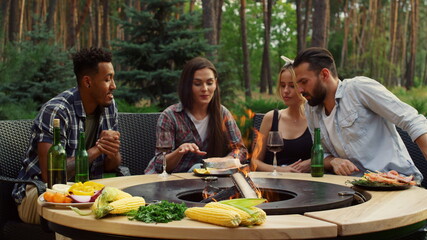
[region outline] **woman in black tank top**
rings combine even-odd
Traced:
[[[279,77],[277,89],[278,94],[288,107],[282,110],[274,110],[267,113],[262,121],[258,138],[253,152],[253,156],[251,161],[252,169],[259,171],[272,171],[273,153],[267,150],[266,145],[267,138],[269,131],[279,131],[283,139],[284,147],[282,151],[277,153],[277,162],[278,166],[276,170],[284,172],[310,172],[310,159],[312,143],[312,138],[308,128],[306,119],[304,113],[303,105],[305,100],[298,91],[294,73],[291,63],[286,63],[282,68]]]

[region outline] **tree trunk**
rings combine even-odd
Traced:
[[[217,25],[216,16],[215,1],[207,0],[202,0],[203,18],[203,28],[208,29],[210,30],[205,33],[205,37],[210,45],[214,45],[215,46],[218,44],[217,39],[217,28],[216,23]],[[216,50],[212,53],[208,54],[207,55],[211,57],[216,58],[217,54]]]
[[[2,53],[5,44],[8,40],[8,34],[6,34],[8,28],[7,27],[9,24],[9,20],[8,22],[9,17],[10,7],[10,0],[5,0],[1,2],[1,27],[0,25],[1,29],[0,35],[3,36],[4,36],[1,43],[0,41],[0,49]],[[4,58],[2,57],[4,56],[0,56],[0,59]]]
[[[68,27],[67,36],[67,48],[71,48],[75,46],[76,38],[75,29],[76,15],[76,0],[69,0],[68,19],[68,24],[67,22]]]
[[[77,38],[78,40],[79,38],[81,28],[83,25],[87,16],[88,15],[92,0],[86,0],[83,12],[79,17],[77,25],[75,30]]]
[[[402,67],[401,76],[402,77],[398,79],[398,86],[402,86],[403,85],[402,80],[404,81],[406,72],[407,64],[406,66],[407,56],[407,36],[409,21],[409,16],[410,12],[408,11],[406,11],[405,16],[405,21],[403,26],[402,37],[402,45],[401,62],[400,66]],[[405,1],[404,2],[403,0],[402,5],[405,5]]]
[[[189,12],[192,13],[194,11],[194,7],[195,3],[196,0],[190,0]]]
[[[8,37],[11,42],[15,41],[18,39],[19,27],[19,1],[15,0],[11,0],[10,6],[9,17],[9,26]]]
[[[109,48],[110,35],[109,28],[110,24],[109,23],[109,1],[107,0],[103,0],[103,11],[102,35],[102,46],[105,48]]]
[[[263,56],[261,70],[260,92],[265,93],[268,86],[269,94],[273,93],[272,89],[272,85],[270,63],[270,52],[269,54],[270,46],[270,27],[271,23],[270,19],[271,19],[272,0],[262,0],[263,9],[264,29],[264,41]]]
[[[22,37],[23,30],[24,18],[25,2],[27,1],[23,0],[22,1],[21,7],[20,9],[19,26],[18,41],[21,41]]]
[[[348,49],[348,45],[349,25],[351,10],[349,14],[349,10],[348,5],[352,4],[350,2],[346,0],[344,4],[344,36],[343,43],[341,51],[341,55],[340,68],[343,68],[344,66],[346,56]]]
[[[398,20],[398,2],[396,1],[391,1],[391,7],[390,5],[391,10],[390,17],[390,37],[391,41],[390,46],[390,57],[389,55],[390,63],[390,67],[388,73],[387,81],[387,85],[391,86],[394,82],[392,78],[396,72],[395,71],[394,69],[396,69],[395,62],[396,41],[397,32]]]
[[[246,99],[251,99],[250,74],[249,53],[247,43],[246,21],[246,0],[240,0],[241,3],[240,12],[241,34],[242,38],[243,61],[243,70],[245,89],[245,95]]]
[[[302,7],[303,1],[301,0],[296,0],[296,7],[297,25],[297,52],[299,52],[305,48],[305,43],[304,34],[303,30],[304,30],[303,26],[302,11]]]
[[[47,29],[52,32],[54,23],[56,8],[57,4],[57,0],[49,0],[48,15],[47,13],[46,23]]]
[[[363,9],[360,17],[361,19],[361,27],[359,36],[358,41],[357,53],[356,54],[357,59],[359,59],[363,52],[364,52],[365,40],[365,31],[368,18],[367,16],[366,9]],[[359,62],[357,60],[356,65],[357,63],[356,67],[360,67]]]
[[[224,1],[225,0],[218,0],[214,2],[216,3],[216,5],[215,10],[216,8],[216,25],[217,29],[216,31],[217,37],[216,35],[217,40],[216,40],[218,45],[220,42],[221,31],[222,25],[222,8]]]
[[[318,0],[313,3],[314,10],[312,22],[313,25],[312,30],[313,31],[312,38],[312,46],[321,47],[326,47],[326,43],[327,17],[327,4],[328,6],[327,0]]]
[[[418,17],[418,0],[412,0],[410,1],[411,5],[411,21],[410,50],[410,55],[407,70],[405,87],[408,89],[412,88],[414,85],[415,68],[416,50],[417,39]]]
[[[304,50],[307,44],[306,42],[309,26],[309,25],[311,17],[310,18],[312,11],[312,0],[306,0],[305,18],[304,21],[303,38],[304,42],[303,43],[303,48]]]

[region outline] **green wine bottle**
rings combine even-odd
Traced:
[[[315,128],[314,143],[312,147],[311,154],[311,173],[312,177],[322,177],[324,174],[324,153],[323,148],[321,142],[320,128]]]
[[[86,150],[85,143],[85,132],[81,131],[79,135],[79,139],[78,146],[75,156],[75,182],[85,182],[89,180],[89,171],[88,154]]]
[[[60,139],[60,119],[54,119],[53,125],[54,127],[53,132],[54,130],[54,140],[53,144],[48,151],[48,160],[47,164],[48,176],[48,188],[52,188],[53,184],[66,184],[67,180],[66,171],[66,153],[64,148],[61,144]]]

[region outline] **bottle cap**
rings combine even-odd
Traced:
[[[59,128],[60,126],[60,119],[54,119],[53,124],[53,126]]]

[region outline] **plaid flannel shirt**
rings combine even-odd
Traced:
[[[60,118],[61,138],[61,143],[65,149],[67,157],[73,157],[77,148],[79,133],[80,128],[84,129],[84,125],[86,116],[78,88],[73,88],[63,92],[50,100],[42,106],[34,122],[32,129],[32,134],[29,143],[29,147],[26,153],[26,157],[23,161],[22,167],[17,177],[24,180],[33,179],[37,179],[41,180],[41,170],[39,165],[39,161],[37,153],[37,147],[39,142],[53,143],[53,119]],[[112,104],[101,111],[99,122],[97,139],[102,130],[117,130],[118,120],[118,111],[114,99]],[[93,161],[90,167],[90,179],[101,178],[103,173],[104,158],[107,157],[103,154]],[[18,205],[25,196],[26,184],[15,184],[12,195]]]
[[[173,151],[184,143],[195,143],[201,151],[206,151],[208,147],[209,136],[203,143],[194,124],[185,111],[181,103],[170,106],[164,110],[158,119],[156,133],[158,135],[160,131],[170,131],[174,137],[174,139],[172,139]],[[234,156],[234,152],[239,152],[238,157],[241,162],[246,161],[247,150],[242,140],[240,131],[231,113],[223,106],[221,106],[221,111],[227,131],[226,135],[231,145],[232,149],[228,156]],[[180,162],[172,172],[187,172],[195,163],[202,163],[202,156],[189,152],[183,156]],[[146,174],[151,174],[162,171],[162,153],[156,150],[155,155],[148,165],[145,171]],[[159,141],[159,137],[157,136],[157,141]],[[221,158],[225,156],[217,156]]]

